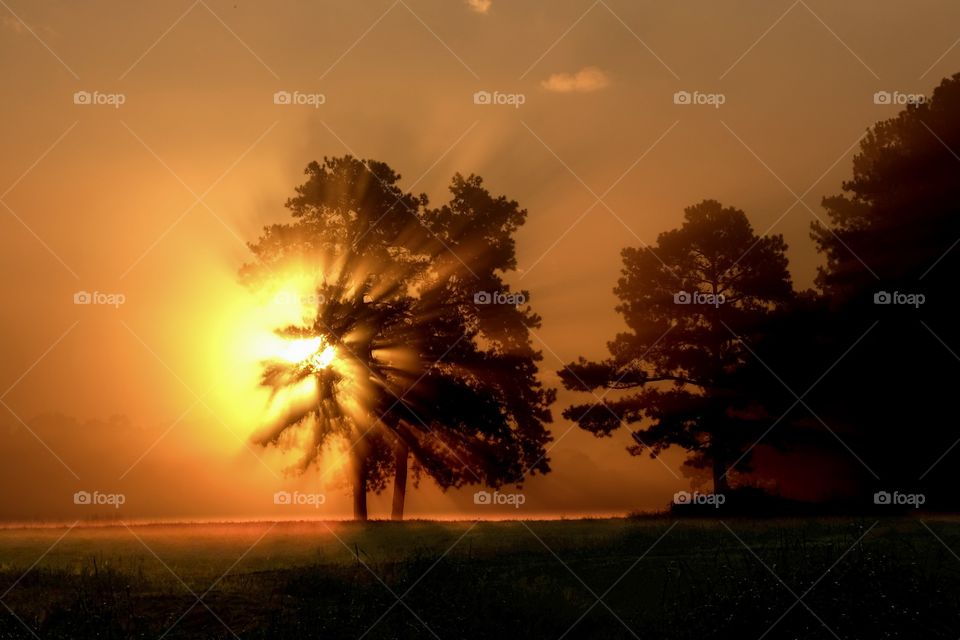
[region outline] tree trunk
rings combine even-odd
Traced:
[[[396,521],[403,520],[407,482],[408,460],[409,447],[402,439],[399,439],[395,448],[395,471],[393,495],[392,508],[392,519]]]
[[[726,474],[727,469],[721,456],[713,452],[713,477],[714,493],[719,494],[725,494],[729,493],[730,489]]]
[[[368,520],[367,505],[368,463],[368,453],[365,440],[364,438],[354,446],[351,452],[352,457],[353,477],[353,514],[354,520],[363,521]]]

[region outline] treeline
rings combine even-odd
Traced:
[[[824,260],[814,290],[797,291],[790,276],[783,237],[756,233],[744,211],[709,200],[687,208],[682,227],[660,234],[655,245],[624,249],[622,274],[614,289],[627,330],[609,339],[609,358],[600,361],[576,360],[559,371],[564,387],[584,393],[584,402],[563,409],[564,417],[600,437],[629,428],[633,455],[656,455],[673,446],[689,452],[684,470],[721,493],[748,487],[824,500],[888,490],[925,492],[928,506],[956,506],[951,470],[960,454],[952,394],[960,377],[960,344],[954,304],[960,237],[960,77],[945,80],[930,98],[873,127],[862,141],[842,193],[822,200],[828,219],[812,225],[811,236]],[[542,324],[525,291],[511,291],[504,278],[517,268],[514,236],[528,216],[517,202],[490,193],[478,176],[452,178],[449,201],[439,206],[399,188],[400,176],[387,165],[346,156],[308,165],[304,182],[287,204],[291,220],[270,226],[251,248],[255,259],[240,272],[250,286],[273,291],[294,273],[315,282],[314,306],[300,324],[276,329],[287,340],[314,340],[324,351],[265,363],[262,381],[278,401],[279,411],[256,439],[260,444],[299,448],[303,455],[297,471],[321,462],[337,442],[344,443],[353,487],[355,517],[367,518],[366,495],[393,487],[393,517],[402,518],[408,478],[431,477],[440,487],[520,485],[532,473],[549,473],[550,413],[556,394],[538,380],[542,354],[534,346],[531,332]],[[306,382],[314,391],[307,401],[294,392]]]
[[[687,449],[689,474],[711,480],[715,491],[729,491],[731,484],[810,497],[809,484],[819,485],[818,499],[871,495],[877,491],[923,492],[927,507],[952,508],[960,504],[954,488],[960,430],[951,396],[960,381],[960,338],[956,310],[960,231],[960,74],[943,81],[928,100],[908,107],[895,118],[878,123],[864,136],[841,194],[823,199],[827,219],[813,223],[810,234],[824,260],[813,290],[796,292],[789,279],[782,236],[757,236],[743,212],[709,201],[687,208],[683,227],[661,234],[655,246],[626,249],[616,292],[628,330],[609,342],[610,358],[596,363],[580,359],[560,372],[566,388],[594,393],[587,403],[567,408],[563,415],[599,437],[627,427],[635,440],[630,453],[656,455],[671,445]]]

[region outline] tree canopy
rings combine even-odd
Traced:
[[[674,444],[692,453],[687,465],[710,468],[716,490],[724,490],[729,465],[746,468],[750,456],[741,456],[769,419],[768,413],[756,405],[742,383],[753,365],[748,344],[757,338],[765,323],[793,297],[785,254],[786,246],[781,236],[757,237],[743,212],[708,200],[686,209],[682,227],[661,234],[655,247],[624,249],[622,275],[614,291],[621,303],[615,308],[623,317],[628,329],[607,344],[612,357],[595,363],[581,357],[559,373],[566,388],[594,393],[593,402],[568,407],[562,415],[598,436],[606,436],[626,423],[630,427],[634,443],[629,452],[654,456]]]
[[[251,248],[256,259],[240,271],[250,286],[263,286],[291,269],[309,269],[316,279],[317,304],[312,322],[278,329],[281,335],[291,339],[318,336],[338,350],[339,356],[330,367],[319,369],[277,361],[266,363],[262,383],[279,393],[309,378],[316,379],[316,401],[292,407],[257,437],[259,444],[280,444],[290,433],[306,429],[311,433],[300,470],[320,460],[324,445],[334,436],[348,441],[352,460],[355,514],[365,518],[367,489],[382,490],[393,473],[395,518],[403,511],[408,455],[413,458],[415,479],[423,472],[444,489],[477,482],[498,487],[550,469],[545,448],[555,391],[545,388],[536,377],[541,354],[532,347],[529,331],[541,325],[524,292],[512,292],[502,277],[517,266],[513,235],[528,216],[516,201],[490,195],[479,176],[453,176],[448,204],[432,209],[426,196],[406,193],[399,186],[400,176],[385,164],[346,156],[308,165],[306,181],[286,204],[294,221],[271,225]]]
[[[931,497],[939,493],[942,504],[958,502],[950,493],[949,462],[942,460],[960,436],[954,425],[952,401],[960,335],[956,321],[955,284],[960,263],[960,118],[960,74],[944,80],[925,102],[909,105],[894,118],[879,122],[867,132],[854,159],[852,178],[843,184],[843,193],[823,199],[829,224],[813,224],[812,236],[826,260],[817,280],[824,293],[818,321],[806,324],[811,335],[808,354],[813,367],[826,367],[854,343],[858,344],[836,367],[835,373],[845,384],[819,386],[814,400],[828,423],[848,433],[849,447],[860,459],[850,461],[864,479],[867,491],[878,486],[923,487]]]

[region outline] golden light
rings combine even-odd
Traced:
[[[332,364],[336,356],[336,349],[333,345],[327,344],[323,336],[317,337],[291,340],[283,342],[277,349],[276,357],[292,364],[298,364],[316,369],[326,369]]]
[[[276,356],[280,359],[290,363],[299,363],[307,361],[319,351],[324,341],[322,337],[301,339],[286,341],[280,345],[277,351]]]
[[[312,359],[313,364],[318,368],[326,368],[332,363],[336,355],[336,349],[331,345],[327,345],[322,351],[315,355]]]
[[[259,409],[246,412],[241,416],[251,426],[247,430],[257,443],[266,432],[299,416],[304,416],[301,422],[285,432],[279,446],[261,454],[287,471],[302,470],[301,453],[316,448],[315,431],[323,415],[320,404],[334,402],[345,420],[366,430],[374,426],[366,406],[375,400],[368,369],[351,353],[349,345],[367,337],[356,334],[357,328],[349,328],[342,336],[317,330],[317,316],[331,300],[326,299],[327,289],[320,289],[318,283],[338,279],[338,266],[325,263],[320,268],[314,265],[286,269],[246,297],[247,310],[238,316],[243,319],[241,336],[236,326],[230,327],[239,347],[238,365],[230,374],[238,377],[242,371],[247,387],[257,387],[257,394],[241,393],[246,400],[261,402]],[[341,434],[326,442],[322,451],[324,477],[338,483],[350,461],[350,440]],[[261,374],[272,367],[277,386],[262,383]],[[347,291],[335,294],[351,300],[357,297],[356,285],[351,285]],[[355,280],[362,283],[369,279],[358,275]]]

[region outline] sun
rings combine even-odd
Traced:
[[[328,368],[334,361],[337,355],[337,350],[335,346],[327,343],[326,339],[322,336],[318,337],[290,340],[283,343],[276,354],[278,358],[292,364],[297,364],[319,370]]]
[[[311,363],[317,368],[324,369],[331,365],[336,356],[336,350],[334,346],[328,345],[323,350],[316,353],[311,357]]]

